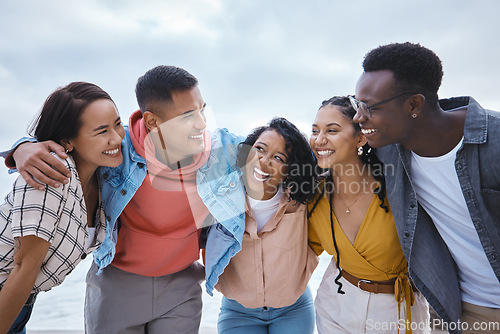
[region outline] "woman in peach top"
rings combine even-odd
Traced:
[[[315,163],[306,139],[295,126],[283,118],[275,118],[267,126],[256,128],[241,145],[238,163],[242,168],[247,197],[246,225],[241,251],[233,257],[221,276],[215,288],[224,294],[218,322],[218,332],[226,334],[233,333],[289,333],[305,334],[312,333],[314,328],[314,308],[311,294],[307,286],[310,277],[318,262],[317,256],[308,245],[307,236],[307,215],[306,204],[313,193],[314,182],[313,175]]]

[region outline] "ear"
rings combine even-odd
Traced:
[[[61,144],[64,148],[66,152],[72,152],[74,148],[73,145],[70,140],[61,140]]]
[[[363,133],[362,135],[361,131],[358,136],[358,139],[357,148],[362,147],[367,143],[367,139]]]
[[[422,110],[425,102],[425,97],[421,94],[416,94],[412,96],[411,96],[408,101],[409,109],[409,114],[412,115],[414,114],[418,116]]]
[[[158,128],[159,123],[158,120],[158,116],[153,113],[149,111],[145,111],[143,115],[144,123],[146,127],[149,131],[151,131],[157,128]]]

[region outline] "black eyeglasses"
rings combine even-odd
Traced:
[[[357,100],[354,96],[350,95],[348,97],[352,106],[354,110],[367,118],[369,118],[372,116],[371,112],[371,108],[378,106],[396,99],[406,95],[412,95],[417,94],[419,93],[411,92],[408,92],[401,94],[368,106],[365,102]]]

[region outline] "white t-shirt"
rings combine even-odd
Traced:
[[[462,147],[463,138],[454,149],[445,155],[437,157],[422,157],[412,152],[411,167],[411,178],[419,202],[432,219],[438,231],[445,242],[457,265],[462,300],[472,304],[495,308],[500,308],[500,284],[487,258],[476,230],[470,216],[454,165],[457,151]]]
[[[280,201],[283,193],[282,187],[280,185],[277,192],[271,199],[267,200],[258,200],[254,199],[247,195],[247,200],[248,204],[252,210],[253,215],[257,223],[257,231],[259,231],[269,220],[276,212],[279,206]]]

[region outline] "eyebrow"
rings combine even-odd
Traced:
[[[254,143],[257,144],[258,144],[268,147],[268,145],[263,142],[257,141],[259,142]],[[279,151],[277,153],[282,155],[287,159],[288,159],[288,155]]]
[[[187,114],[195,112],[196,110],[200,110],[205,108],[206,107],[206,103],[205,102],[201,108],[187,111],[180,115],[181,116],[186,116]]]
[[[341,127],[343,127],[339,124],[334,122],[333,123],[329,123],[326,125],[327,127],[335,125]],[[313,127],[318,127],[317,124],[312,124]]]
[[[102,125],[100,126],[99,126],[92,130],[95,131],[93,132],[98,131],[104,129],[108,127],[108,125]],[[116,120],[113,122],[115,123],[119,121],[120,120],[120,116],[118,116]]]

